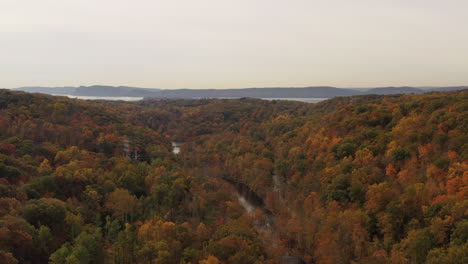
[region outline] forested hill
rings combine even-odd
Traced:
[[[147,100],[134,104],[86,101],[0,90],[0,263],[268,263],[281,263],[291,256],[308,263],[468,263],[468,161],[468,91],[438,92],[408,95],[372,95],[341,97],[314,104],[276,100],[268,101],[253,99]],[[264,208],[249,213],[241,206],[233,183],[238,183],[251,190],[264,201]],[[180,155],[171,153],[171,140],[183,143]]]
[[[254,88],[230,89],[151,89],[120,86],[113,86],[96,85],[92,86],[66,87],[25,87],[15,88],[14,90],[24,91],[34,93],[57,94],[80,96],[119,97],[135,97],[158,98],[189,98],[240,98],[244,97],[259,98],[330,98],[340,96],[346,96],[372,94],[399,94],[422,93],[440,90],[458,90],[467,89],[467,86],[442,87],[392,87],[370,88],[341,88],[325,86],[297,87],[276,87]]]

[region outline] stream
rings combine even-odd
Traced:
[[[271,228],[271,224],[273,220],[273,215],[270,210],[266,209],[265,204],[262,198],[256,193],[251,190],[246,184],[229,179],[225,177],[222,179],[231,184],[235,189],[239,204],[244,208],[247,213],[252,214],[258,209],[267,215],[267,220],[263,227],[264,228]],[[180,153],[180,148],[183,143],[176,142],[172,142],[172,152],[177,155]],[[273,175],[274,185],[275,192],[279,192],[280,185],[279,180],[277,176]]]
[[[258,194],[254,192],[245,184],[224,177],[223,180],[224,180],[234,186],[237,192],[237,195],[240,203],[248,213],[254,212],[257,208],[266,214],[271,216],[272,212],[265,208],[265,204],[262,198]]]
[[[236,194],[238,198],[239,203],[244,209],[248,214],[252,215],[257,210],[261,210],[265,216],[256,227],[257,231],[264,232],[273,233],[273,228],[274,216],[271,211],[266,208],[263,200],[258,194],[254,192],[246,185],[242,183],[238,182],[232,180],[227,178],[222,178],[227,182],[234,186],[236,190]],[[276,240],[273,244],[277,245]]]
[[[172,143],[172,152],[175,154],[179,154],[180,152],[180,147],[182,144],[183,143],[173,142]]]
[[[274,248],[279,246],[279,236],[274,227],[274,216],[272,212],[266,208],[264,201],[260,196],[249,188],[246,184],[224,177],[222,179],[232,185],[235,189],[237,198],[239,203],[249,215],[253,215],[257,210],[261,210],[266,217],[254,228],[263,236],[264,243]],[[281,191],[281,179],[275,174],[272,175],[273,183],[273,189],[278,195],[280,201],[281,203],[283,199]],[[288,255],[280,257],[279,263],[296,263],[298,264],[305,263],[302,259],[288,254]],[[180,147],[183,143],[172,142],[173,153],[177,155],[180,153]]]

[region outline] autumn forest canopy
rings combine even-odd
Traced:
[[[80,100],[0,89],[0,263],[53,264],[144,264],[299,263],[391,263],[395,264],[428,263],[468,264],[468,90],[399,95],[366,95],[334,98],[317,104],[277,100],[269,101],[249,98],[233,99],[145,100],[135,103]],[[173,142],[180,143],[180,154],[173,153]]]

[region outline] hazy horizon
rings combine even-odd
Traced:
[[[327,0],[305,1],[246,0],[232,1],[206,0],[141,1],[119,0],[60,0],[26,1],[5,0],[0,3],[0,73],[0,88],[14,88],[28,86],[41,86],[48,87],[105,85],[168,89],[234,89],[239,88],[327,86],[350,88],[401,86],[423,87],[430,86],[460,86],[468,83],[468,16],[468,1],[458,0],[402,0],[386,1],[364,0]]]
[[[147,87],[140,87],[124,85],[117,85],[95,84],[91,85],[79,85],[73,86],[75,85],[53,86],[40,86],[30,85],[15,87],[0,87],[1,90],[2,88],[6,89],[27,88],[32,87],[37,88],[35,87],[48,88],[64,88],[69,87],[73,88],[86,87],[98,86],[119,87],[125,87],[146,89],[165,90],[191,89],[196,90],[224,89],[247,89],[270,88],[296,88],[323,87],[327,87],[343,89],[361,89],[384,88],[388,88],[392,87],[397,88],[426,88],[449,87],[464,87],[468,85],[459,84],[461,85],[439,86],[430,85],[424,86],[387,86],[383,85],[371,87],[343,87],[323,85],[317,85],[295,86],[279,86],[273,87],[275,86],[249,87],[238,87],[216,88],[189,88],[185,87],[177,88],[169,88]]]

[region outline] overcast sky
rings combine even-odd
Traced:
[[[10,88],[22,86],[74,86],[99,84],[132,86],[154,88],[232,88],[278,86],[307,86],[326,85],[343,87],[468,85],[468,0],[0,0],[0,87]]]

